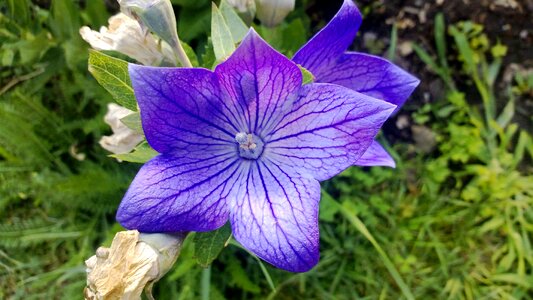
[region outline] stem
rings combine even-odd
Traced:
[[[207,268],[202,271],[201,284],[201,299],[204,300],[209,300],[210,298],[210,288],[211,266],[210,264]]]
[[[263,274],[273,292],[276,293],[276,286],[270,275],[268,271],[260,259],[254,254],[249,251],[237,242],[232,239],[231,238],[229,244],[230,244],[239,248],[247,252],[254,258],[255,258],[258,263]]]
[[[192,68],[193,67],[182,45],[181,44],[180,40],[176,38],[172,46],[173,51],[177,59],[181,64],[184,67],[188,68]]]
[[[273,291],[274,291],[275,293],[276,289],[275,285],[268,271],[264,265],[258,257],[254,255],[254,257],[258,262],[259,265],[267,281],[267,282],[272,290]]]

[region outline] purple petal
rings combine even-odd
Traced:
[[[230,219],[235,238],[245,247],[264,260],[279,268],[294,272],[304,272],[309,270],[318,262],[319,256],[318,207],[320,196],[320,185],[316,180],[302,176],[289,167],[266,160],[246,161],[245,171],[241,177],[241,185],[236,199],[229,201],[230,209]]]
[[[320,73],[320,70],[334,64],[339,57],[343,54],[352,43],[356,35],[362,20],[361,14],[352,0],[345,0],[341,8],[328,24],[301,48],[293,57],[293,61],[303,66],[314,74]]]
[[[366,151],[357,161],[354,165],[361,166],[385,166],[395,168],[396,166],[394,159],[388,153],[377,141],[373,141],[369,148]]]
[[[234,144],[235,133],[241,131],[244,123],[227,99],[227,95],[222,92],[215,74],[207,69],[161,68],[147,67],[130,64],[129,71],[136,97],[140,108],[143,127],[147,140],[154,149],[161,153],[180,151],[187,153],[192,149],[219,147],[226,147]]]
[[[400,108],[420,82],[418,79],[392,63],[382,58],[376,56],[360,53],[346,53],[338,60],[336,64],[327,68],[321,68],[315,75],[318,82],[322,82],[338,84],[375,98],[381,99],[396,105]]]
[[[234,198],[235,186],[239,176],[234,173],[239,169],[240,162],[233,148],[232,151],[206,151],[202,153],[197,153],[192,157],[174,157],[163,154],[154,158],[143,166],[131,184],[119,207],[117,214],[117,219],[125,228],[138,230],[144,232],[201,231],[213,230],[225,224],[228,219],[227,199]]]
[[[278,120],[284,107],[290,106],[292,97],[302,84],[302,75],[297,65],[275,50],[259,37],[255,31],[251,29],[240,45],[227,61],[217,66],[215,73],[219,76],[221,83],[229,93],[241,115],[245,116],[247,123],[247,132],[259,135],[267,128],[272,127]]]
[[[328,179],[336,175],[356,162],[363,154],[371,144],[382,125],[396,107],[392,104],[361,94],[340,86],[329,84],[309,84],[303,86],[300,94],[294,105],[293,109],[285,114],[281,123],[265,137],[266,144],[265,153],[268,157],[284,164],[292,165],[302,172],[306,171],[316,179],[320,181]]]

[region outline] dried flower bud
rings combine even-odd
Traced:
[[[80,29],[80,34],[84,40],[88,42],[92,48],[99,50],[108,50],[120,52],[136,60],[145,65],[156,66],[166,63],[175,64],[175,58],[171,48],[163,42],[161,46],[153,36],[143,31],[139,23],[135,20],[122,13],[119,13],[109,19],[109,27],[101,27],[100,31],[92,31],[89,27],[85,26]]]
[[[257,15],[258,19],[262,22],[262,24],[268,27],[272,27],[277,25],[281,23],[288,14],[294,9],[295,5],[295,0],[256,0],[257,10]]]
[[[136,147],[143,139],[142,135],[129,128],[119,120],[134,112],[114,103],[110,103],[108,106],[108,111],[103,120],[110,126],[113,132],[112,136],[106,136],[102,137],[99,143],[105,149],[115,154],[128,153]]]
[[[144,289],[160,279],[171,267],[179,255],[185,234],[144,234],[134,230],[118,232],[115,237],[110,248],[101,247],[97,249],[96,254],[86,261],[87,271],[87,286],[85,290],[85,299],[95,300],[104,299],[122,299],[126,300],[141,299],[141,295]]]
[[[254,0],[227,0],[228,4],[232,6],[236,10],[240,13],[244,13],[252,11],[255,13],[256,6]]]

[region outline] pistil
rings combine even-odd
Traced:
[[[256,159],[262,154],[264,146],[263,142],[260,138],[253,134],[241,132],[236,134],[235,139],[239,146],[239,154],[242,158],[249,159]]]

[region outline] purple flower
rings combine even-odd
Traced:
[[[126,228],[147,232],[208,231],[216,229],[230,221],[234,236],[242,245],[274,266],[290,271],[301,272],[309,270],[317,263],[319,255],[318,209],[320,197],[320,181],[329,179],[355,163],[371,144],[382,124],[394,110],[396,106],[337,85],[320,83],[302,85],[302,75],[298,66],[265,43],[254,31],[250,31],[236,51],[213,71],[199,68],[160,68],[130,65],[129,70],[135,94],[139,104],[144,132],[150,145],[161,154],[144,165],[133,181],[119,208],[117,219]]]
[[[331,21],[294,55],[293,61],[309,70],[316,78],[316,82],[332,83],[344,86],[366,95],[397,105],[397,110],[402,106],[419,83],[418,79],[383,58],[367,54],[355,52],[346,52],[356,35],[362,20],[361,14],[352,0],[344,0],[344,4]],[[360,166],[386,166],[395,167],[395,161],[378,142],[373,142],[366,153],[354,164]]]

